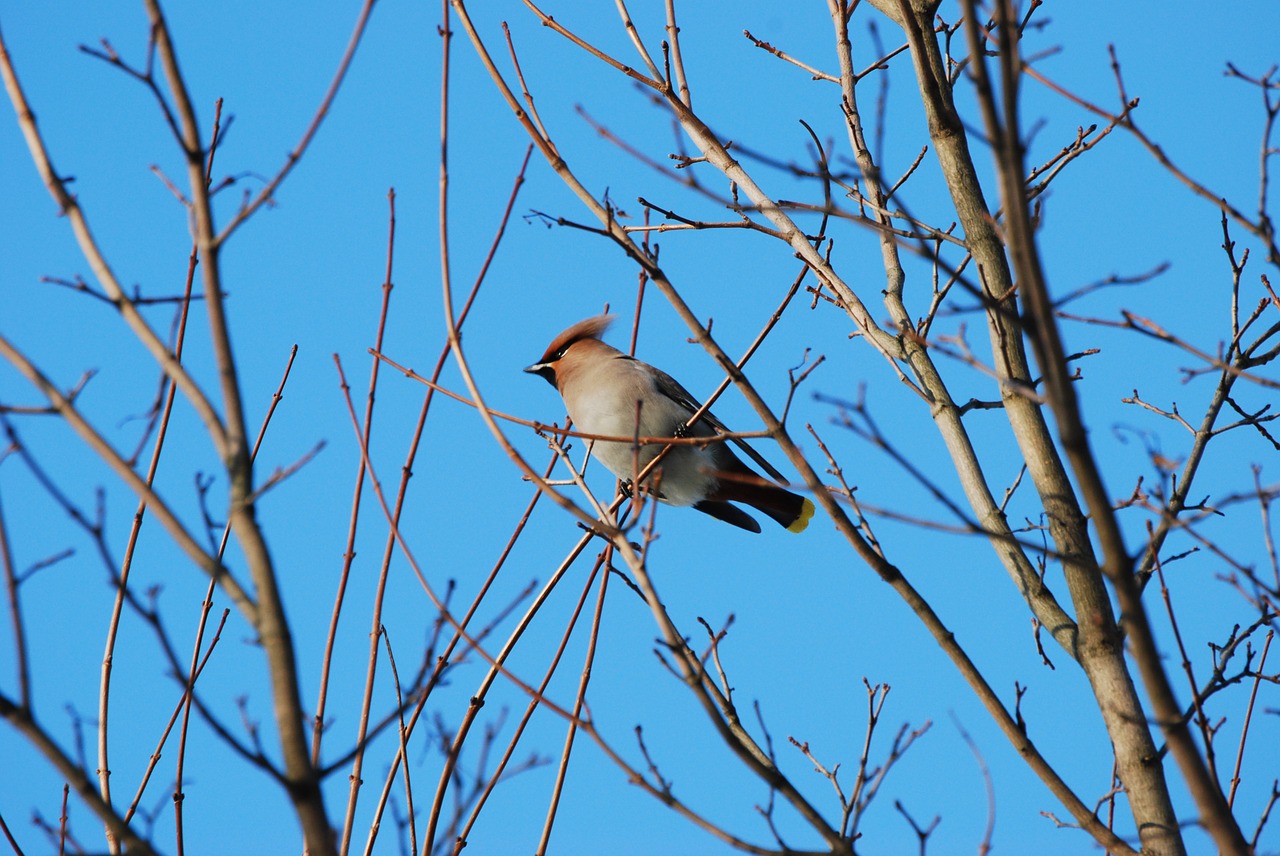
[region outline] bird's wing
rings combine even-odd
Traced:
[[[703,406],[675,379],[661,370],[651,366],[659,392],[681,405],[691,416]],[[785,484],[787,480],[764,457],[742,439],[737,437],[727,437],[731,442],[740,449],[767,473],[771,477]],[[702,413],[700,420],[721,434],[730,434],[729,429],[709,411]]]

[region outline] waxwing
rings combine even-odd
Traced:
[[[523,370],[541,376],[560,392],[576,432],[611,437],[713,437],[728,430],[708,411],[690,428],[686,423],[701,406],[678,382],[664,372],[615,349],[599,339],[614,318],[606,314],[581,321],[557,335],[538,362]],[[761,530],[756,520],[730,502],[752,506],[792,532],[804,531],[815,510],[812,502],[762,478],[743,462],[723,440],[704,444],[674,444],[659,465],[660,472],[646,478],[646,488],[657,488],[658,499],[674,506],[688,506],[753,533]],[[666,446],[661,443],[642,444],[637,451],[633,442],[589,440],[591,454],[618,478],[627,483]],[[779,473],[741,439],[729,438],[767,472],[781,480]]]

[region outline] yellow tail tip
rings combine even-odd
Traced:
[[[802,508],[800,514],[794,522],[787,527],[788,532],[798,533],[803,532],[807,527],[815,512],[815,506],[808,498],[804,499]]]

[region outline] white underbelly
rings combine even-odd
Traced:
[[[671,447],[658,466],[663,471],[657,478],[652,472],[643,483],[650,488],[656,486],[662,500],[672,505],[689,506],[703,499],[716,483],[715,467],[709,447],[682,443]],[[667,445],[660,443],[637,444],[623,441],[587,440],[592,456],[615,476],[625,481],[632,481]],[[614,420],[588,420],[584,423],[575,421],[575,429],[589,434],[618,437],[635,436],[661,436],[671,431],[655,432],[649,435],[636,435],[634,421],[626,426]]]

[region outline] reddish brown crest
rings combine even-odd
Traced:
[[[548,347],[539,361],[540,365],[554,360],[567,347],[577,341],[585,339],[599,339],[615,319],[615,315],[600,315],[579,322],[566,329],[555,338]]]

